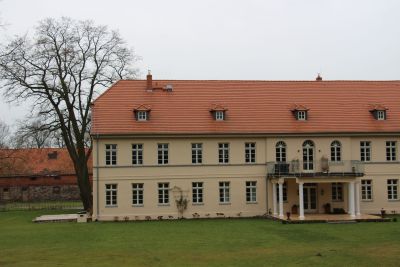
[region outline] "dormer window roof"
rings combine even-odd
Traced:
[[[304,121],[308,119],[308,108],[302,105],[294,105],[294,106],[291,110],[297,121],[298,120]]]
[[[376,105],[373,105],[372,109],[370,109],[370,111],[376,120],[386,120],[386,115],[388,108],[380,104]]]
[[[134,111],[135,119],[138,121],[148,121],[150,118],[150,114],[151,108],[148,106],[142,104],[138,106],[132,111]]]
[[[226,112],[228,109],[223,106],[219,104],[213,104],[211,109],[210,110],[211,114],[212,113],[214,120],[218,121],[222,121],[226,120]]]

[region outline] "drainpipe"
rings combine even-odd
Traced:
[[[269,190],[268,181],[268,174],[266,174],[266,211],[269,216],[269,202],[268,200],[269,196],[269,192],[268,188]]]
[[[99,134],[96,134],[96,217],[97,221],[99,217],[99,143]]]

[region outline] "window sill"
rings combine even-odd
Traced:
[[[118,205],[106,205],[105,208],[118,208]]]
[[[360,200],[363,202],[373,202],[373,199],[368,199],[366,200]]]
[[[219,205],[231,205],[231,203],[229,202],[220,202]]]
[[[336,166],[344,165],[344,162],[342,161],[330,161],[328,162],[332,165],[338,165]]]
[[[246,204],[258,204],[258,202],[246,202]]]
[[[192,206],[204,206],[204,203],[192,203]]]
[[[144,207],[144,205],[142,204],[133,204],[132,207]]]
[[[400,199],[388,199],[388,202],[399,202],[400,200]]]
[[[332,202],[337,203],[343,203],[343,200],[331,200]]]
[[[161,204],[159,202],[158,206],[161,207],[167,207],[171,205],[169,203]]]

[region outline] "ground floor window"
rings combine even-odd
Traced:
[[[285,181],[283,184],[283,202],[287,202],[287,184]],[[276,189],[277,202],[279,203],[279,184],[277,184]]]
[[[257,189],[256,185],[256,181],[247,181],[246,184],[246,201],[249,202],[256,202],[256,189]]]
[[[106,184],[106,206],[116,206],[117,204],[117,184]]]
[[[135,183],[133,184],[132,185],[132,204],[135,205],[143,205],[143,195],[144,191],[143,187],[143,183]]]
[[[220,203],[229,203],[230,201],[230,182],[219,182],[219,197]]]
[[[158,186],[158,203],[161,204],[169,204],[169,183],[159,183]]]
[[[332,201],[343,201],[343,187],[342,183],[332,183]]]
[[[192,200],[194,204],[199,204],[203,203],[203,182],[193,182],[192,185]]]
[[[361,183],[361,196],[362,200],[372,200],[372,180],[362,180]]]
[[[396,179],[388,179],[387,181],[388,199],[391,200],[398,200],[398,180]]]

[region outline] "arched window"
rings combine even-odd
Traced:
[[[276,162],[286,162],[286,146],[285,142],[281,141],[278,141],[276,145]]]
[[[340,162],[341,160],[341,143],[338,141],[336,140],[331,143],[331,161],[336,162]]]
[[[313,170],[314,162],[314,142],[310,140],[307,140],[303,142],[303,170],[307,171],[311,171]]]

